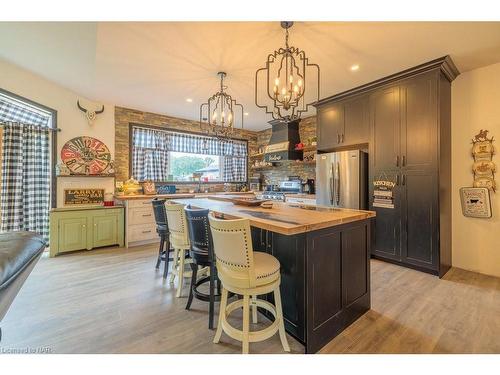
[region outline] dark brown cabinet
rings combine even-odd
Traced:
[[[373,93],[369,96],[370,116],[370,126],[372,143],[371,161],[372,159],[371,167],[376,171],[381,171],[399,168],[400,162],[400,118],[399,95],[399,87],[390,87]]]
[[[282,301],[283,314],[287,331],[302,342],[305,342],[305,262],[305,235],[285,235],[258,228],[252,228],[252,241],[254,250],[268,253],[274,256],[280,261],[281,269],[281,284],[280,289]],[[269,302],[274,303],[274,298],[272,293],[265,297]],[[272,316],[266,311],[262,309],[262,313],[272,318]]]
[[[369,150],[369,181],[370,209],[377,212],[373,230],[372,256],[442,276],[451,267],[451,82],[459,73],[450,58],[446,56],[319,101],[316,105],[318,112],[318,151],[329,151],[342,146],[342,140],[348,145],[363,143],[363,136],[354,136],[357,130],[364,129]],[[373,207],[373,181],[377,179],[386,179],[393,182],[394,208]],[[335,133],[341,129],[340,125],[332,126],[333,122],[328,116],[321,118],[321,114],[329,108],[340,108],[344,124],[344,135],[337,138]],[[329,127],[336,130],[332,135],[323,129]]]
[[[336,148],[368,143],[369,136],[368,109],[368,100],[366,96],[360,96],[333,103],[326,103],[318,106],[317,122],[317,135],[318,143],[317,148],[321,151],[330,151]]]

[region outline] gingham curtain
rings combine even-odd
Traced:
[[[167,181],[168,167],[168,153],[171,140],[170,134],[150,129],[138,128],[133,128],[133,144],[132,167],[132,176],[140,181],[148,180],[159,181]]]
[[[0,121],[20,122],[20,123],[36,125],[43,127],[50,127],[51,114],[45,113],[22,103],[16,101],[15,99],[9,98],[0,93]]]
[[[217,155],[224,157],[224,181],[239,182],[246,181],[246,170],[247,146],[246,142],[232,139],[224,140],[206,136],[183,133],[179,133],[146,128],[133,127],[133,151],[132,160],[133,176],[140,181],[147,179],[151,179],[155,181],[167,181],[168,166],[168,152],[170,151],[210,155]]]
[[[246,157],[232,156],[224,156],[224,182],[246,182],[246,175],[247,161]]]
[[[50,204],[50,164],[49,141],[49,128],[30,124],[8,122],[1,124],[3,128],[2,145],[2,176],[1,199],[1,218],[0,231],[15,231],[24,230],[36,232],[44,236],[48,241],[48,219]]]

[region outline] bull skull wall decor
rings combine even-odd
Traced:
[[[96,118],[96,115],[100,114],[104,112],[104,106],[103,104],[102,109],[94,111],[89,111],[91,110],[86,109],[80,105],[79,100],[77,100],[77,105],[80,110],[85,113],[87,119],[90,126],[93,123]]]

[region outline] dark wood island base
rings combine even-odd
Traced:
[[[306,353],[315,353],[362,315],[370,309],[370,219],[363,220],[309,232],[292,235],[285,235],[254,227],[252,233],[254,250],[270,253],[281,262],[281,290],[285,327],[288,333],[305,345]],[[263,315],[273,318],[269,313],[262,311]],[[272,303],[272,296],[268,296]]]
[[[271,254],[279,260],[281,268],[281,284],[280,289],[286,330],[305,346],[306,353],[315,353],[362,315],[370,309],[370,285],[371,221],[375,216],[375,212],[310,206],[293,207],[280,203],[274,203],[272,209],[238,206],[230,202],[208,199],[181,199],[177,202],[211,210],[218,216],[229,219],[240,218],[249,219],[252,230],[252,241],[254,250]],[[272,319],[271,314],[262,309],[262,314]],[[265,298],[274,303],[272,295],[266,295]]]

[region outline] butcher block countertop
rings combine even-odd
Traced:
[[[340,209],[318,206],[307,206],[295,207],[279,202],[273,202],[273,208],[269,209],[263,208],[259,206],[255,207],[236,205],[230,202],[206,198],[199,198],[197,199],[175,199],[175,201],[184,204],[189,204],[194,207],[203,208],[208,209],[229,219],[242,218],[249,219],[251,226],[287,235],[303,233],[375,217],[375,212],[356,210]]]

